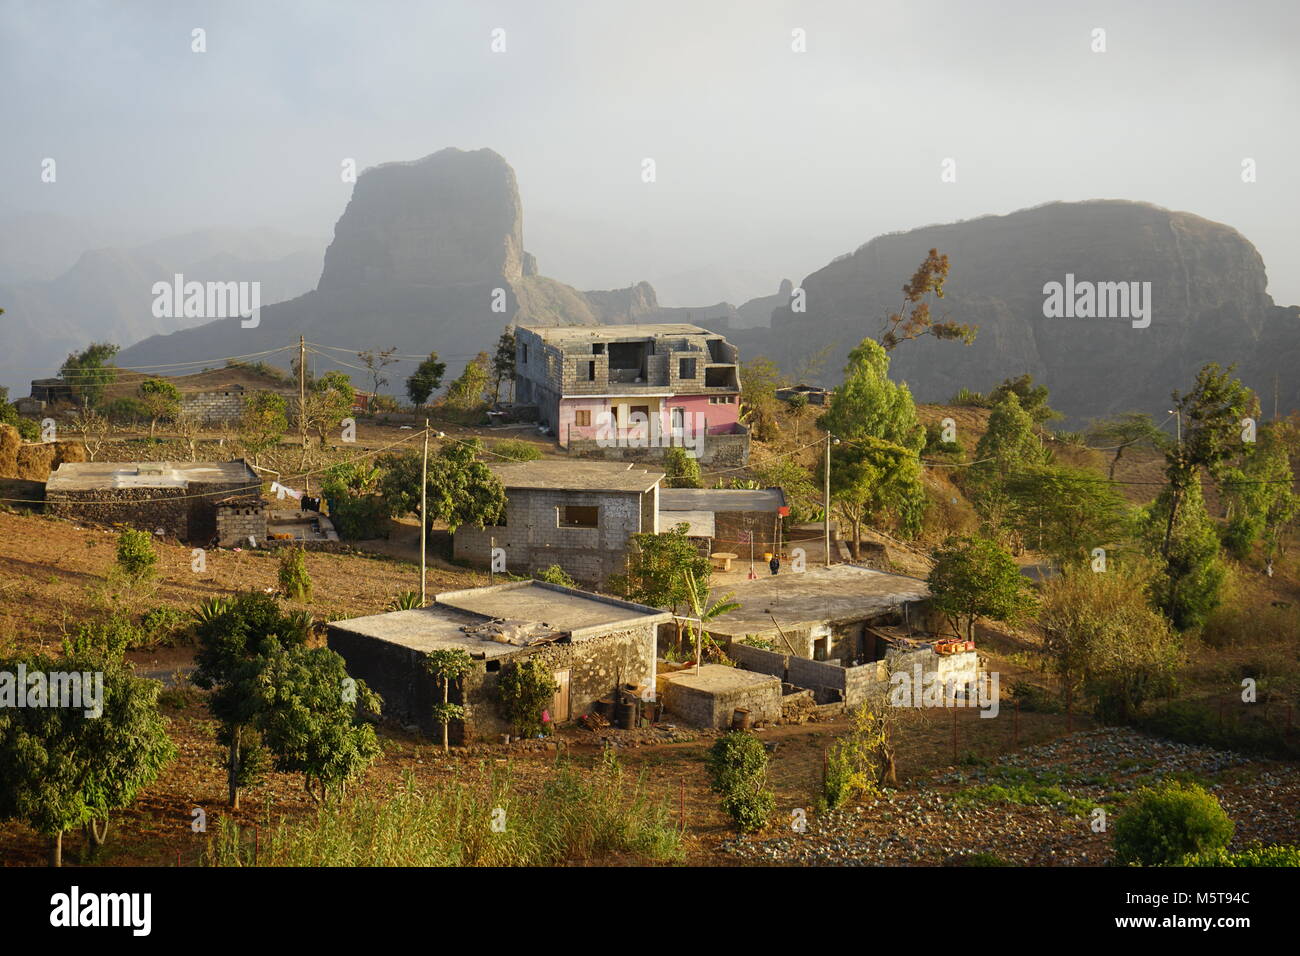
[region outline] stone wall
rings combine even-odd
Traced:
[[[48,514],[85,523],[104,526],[122,524],[152,532],[161,530],[165,535],[200,546],[208,546],[217,540],[216,499],[230,494],[230,485],[204,482],[189,482],[186,487],[168,488],[108,488],[47,492],[45,509]]]
[[[506,571],[525,575],[558,564],[575,580],[601,583],[611,574],[622,571],[629,537],[643,530],[643,497],[640,493],[588,492],[560,490],[508,489],[506,525],[485,527],[463,526],[454,534],[453,557],[477,566],[487,566],[493,543],[506,551]],[[599,509],[598,528],[561,527],[558,523],[558,509],[564,506],[594,506]]]
[[[466,720],[449,728],[449,739],[457,745],[494,738],[511,731],[500,712],[498,690],[501,669],[530,656],[539,656],[553,673],[569,670],[570,718],[589,712],[594,702],[611,694],[621,683],[653,683],[655,664],[654,625],[647,624],[577,641],[521,650],[507,658],[475,661],[474,669],[448,696],[466,708]],[[440,736],[442,730],[431,717],[433,703],[441,700],[441,689],[424,668],[424,654],[386,641],[355,634],[332,626],[328,630],[327,645],[345,658],[349,675],[363,681],[384,698],[383,716],[404,726],[413,726],[432,736]]]
[[[677,681],[666,681],[663,697],[665,709],[683,721],[697,727],[720,729],[728,728],[731,724],[735,709],[748,709],[751,722],[774,723],[782,718],[782,689],[780,681],[774,678],[768,681],[719,690],[705,690],[684,685]]]

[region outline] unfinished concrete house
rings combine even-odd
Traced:
[[[661,488],[659,496],[659,525],[662,530],[668,530],[684,522],[689,526],[688,534],[695,537],[709,530],[708,551],[713,552],[733,553],[742,561],[747,560],[752,550],[761,560],[763,553],[773,551],[780,536],[780,524],[783,513],[788,511],[784,493],[780,488],[756,489]]]
[[[973,684],[978,674],[978,657],[974,650],[940,642],[931,632],[933,620],[926,602],[930,595],[925,581],[851,565],[839,565],[751,580],[726,588],[742,606],[710,622],[707,631],[727,648],[727,653],[745,669],[778,677],[785,683],[787,693],[810,690],[817,704],[842,702],[851,707],[888,688],[891,674],[901,669],[910,672],[919,664],[924,679],[935,673],[944,681]]]
[[[740,383],[738,350],[722,336],[688,323],[557,327],[521,326],[516,329],[516,402],[536,406],[539,423],[552,428],[561,447],[585,456],[650,461],[660,461],[667,446],[685,447],[706,464],[741,465],[748,463],[749,431],[739,420]]]
[[[260,491],[261,480],[242,458],[225,462],[78,462],[61,464],[48,480],[45,487],[46,513],[96,524],[126,524],[143,530],[158,531],[191,543],[206,546],[216,542],[218,502],[236,495],[247,497]]]
[[[458,744],[493,739],[510,730],[499,709],[497,688],[502,669],[525,657],[540,656],[560,686],[548,709],[553,721],[563,722],[591,711],[595,702],[610,697],[619,687],[653,688],[655,684],[657,627],[671,618],[667,612],[571,588],[531,581],[438,594],[429,607],[332,622],[328,627],[328,645],[346,659],[348,671],[384,697],[384,716],[433,734],[440,731],[431,718],[431,704],[441,700],[441,689],[425,670],[424,659],[429,650],[457,648],[465,650],[474,661],[473,671],[452,689],[451,700],[467,708],[465,722],[451,727],[451,739]]]
[[[659,485],[665,474],[633,464],[610,462],[543,460],[497,463],[489,466],[505,487],[507,502],[505,525],[484,527],[462,526],[454,534],[454,558],[487,567],[494,547],[504,551],[505,570],[522,575],[558,564],[575,580],[598,583],[622,569],[630,537],[637,533],[657,531]]]

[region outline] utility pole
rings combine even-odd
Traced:
[[[832,435],[828,432],[826,439],[824,474],[824,524],[825,566],[829,568],[831,564],[831,544],[830,523],[831,519],[830,502],[830,481],[831,447]]]
[[[425,604],[427,599],[426,586],[427,498],[427,462],[428,452],[429,422],[426,418],[423,441],[421,481],[420,528],[420,588],[421,606]]]
[[[300,334],[299,377],[299,407],[300,431],[304,456],[306,451],[306,430],[305,387],[305,337]]]

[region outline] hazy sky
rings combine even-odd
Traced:
[[[1234,226],[1258,246],[1270,273],[1270,292],[1283,304],[1300,303],[1300,192],[1294,180],[1300,147],[1299,3],[1275,2],[1081,3],[1027,2],[620,2],[323,2],[58,2],[0,0],[0,210],[61,213],[151,238],[212,225],[258,225],[328,236],[350,193],[338,174],[346,156],[363,166],[423,156],[446,146],[494,148],[515,167],[525,206],[525,242],[546,274],[582,288],[608,288],[700,269],[748,275],[753,294],[773,293],[782,275],[796,279],[880,233],[1016,209],[1056,199],[1127,198],[1185,210]],[[43,157],[58,161],[58,183],[39,181]],[[206,29],[207,53],[191,53],[191,30]],[[957,182],[940,182],[941,161],[955,159]],[[1241,162],[1256,160],[1258,182],[1242,183]],[[492,29],[505,29],[506,53],[490,51]],[[655,159],[657,182],[641,182],[642,159]],[[1093,28],[1105,29],[1106,53],[1091,52]],[[791,51],[795,29],[806,30],[806,53]]]

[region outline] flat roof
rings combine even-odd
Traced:
[[[671,614],[665,611],[584,590],[532,580],[486,587],[439,593],[435,599],[438,604],[491,619],[498,618],[521,619],[544,623],[555,629],[573,632],[577,639],[586,628],[606,628],[611,625],[657,623],[671,621]]]
[[[534,326],[528,325],[519,327],[536,335],[547,343],[556,345],[615,341],[666,336],[710,336],[721,337],[721,333],[714,333],[696,325],[681,323],[650,323],[585,326]]]
[[[716,534],[714,513],[709,511],[669,511],[661,508],[659,512],[659,527],[661,531],[667,531],[675,529],[680,523],[685,523],[689,526],[687,533],[688,537],[696,537],[713,538]]]
[[[784,568],[779,574],[715,588],[710,599],[714,601],[729,594],[741,604],[740,608],[715,619],[708,624],[708,631],[731,636],[777,632],[772,617],[783,628],[860,620],[898,608],[903,604],[926,599],[931,595],[924,580],[853,565],[834,565],[829,568],[812,568],[800,574]]]
[[[672,488],[661,488],[660,493],[660,510],[728,512],[759,511],[776,512],[778,508],[787,504],[782,489],[776,487],[756,490],[742,489]]]
[[[122,488],[183,488],[192,482],[234,485],[248,485],[252,489],[260,489],[261,480],[243,459],[221,462],[70,462],[61,464],[46,482],[46,492],[77,491]],[[146,473],[140,473],[142,466]]]
[[[543,460],[522,462],[492,462],[489,467],[506,488],[589,491],[644,492],[654,488],[665,476],[665,472],[649,470],[634,463],[577,460]]]
[[[598,635],[617,625],[656,624],[671,620],[670,613],[593,593],[532,580],[437,594],[435,603],[425,608],[390,612],[331,622],[328,627],[344,632],[362,635],[418,651],[459,648],[484,659],[505,657],[523,651],[525,646],[497,642],[464,631],[495,619],[548,625],[552,630],[568,632],[575,643]]]
[[[658,678],[666,683],[670,683],[708,693],[717,694],[741,688],[758,686],[766,684],[780,684],[780,677],[720,664],[705,664],[700,667],[698,673],[694,667],[678,671],[658,673]]]

